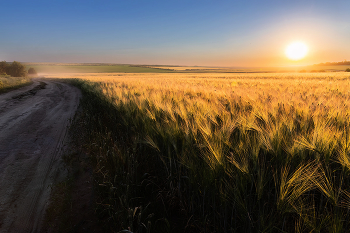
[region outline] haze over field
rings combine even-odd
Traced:
[[[98,1],[94,0],[84,1],[47,1],[41,0],[29,1],[20,0],[16,1],[1,1],[0,5],[1,35],[0,60],[30,62],[52,62],[79,63],[86,62],[136,64],[223,66],[274,66],[307,65],[331,61],[342,61],[349,58],[350,50],[348,43],[350,39],[350,16],[348,12],[350,1],[313,0],[309,1],[259,1],[255,0],[241,1],[140,1]],[[296,41],[301,41],[307,45],[308,51],[306,56],[296,61],[287,57],[285,53],[287,46]]]

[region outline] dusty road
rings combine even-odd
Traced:
[[[50,185],[63,173],[60,158],[67,131],[67,127],[77,108],[81,94],[79,89],[67,84],[45,79],[35,79],[33,85],[0,95],[0,232],[39,232],[51,190]]]

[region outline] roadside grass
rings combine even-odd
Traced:
[[[11,77],[7,75],[1,75],[0,78],[0,94],[3,93],[8,92],[15,89],[32,84],[32,82],[30,78],[28,77]]]
[[[110,232],[125,230],[137,232],[347,232],[350,224],[347,220],[350,216],[350,159],[349,154],[350,76],[344,73],[243,74],[169,74],[168,78],[158,75],[90,76],[70,80],[83,91],[81,124],[84,129],[83,150],[90,156],[93,166],[95,183],[98,193],[96,210]]]
[[[106,232],[97,217],[95,212],[94,195],[92,175],[90,169],[89,163],[79,155],[76,153],[65,157],[66,166],[69,168],[69,172],[66,178],[62,181],[52,186],[49,205],[46,211],[42,232],[59,233],[82,232],[100,233]]]
[[[86,133],[81,123],[82,117],[81,118],[82,113],[81,108],[78,108],[70,126],[68,132],[70,139],[66,151],[62,157],[63,162],[67,171],[66,177],[58,183],[54,184],[51,188],[50,202],[45,215],[42,232],[59,233],[82,232],[101,233],[106,232],[97,217],[95,212],[96,206],[94,202],[94,192],[91,160],[87,156],[82,150],[83,144],[81,144],[83,138]]]
[[[54,185],[51,192],[50,199],[50,204],[46,211],[44,222],[44,229],[50,229],[51,232],[71,232],[73,228],[73,224],[70,223],[70,208],[72,200],[71,196],[72,192],[72,179],[67,178],[67,179]]]

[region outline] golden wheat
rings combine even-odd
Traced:
[[[111,103],[120,115],[118,119],[133,131],[133,137],[138,137],[154,149],[162,162],[169,184],[169,193],[175,193],[174,182],[180,187],[185,186],[181,178],[175,181],[174,177],[189,177],[192,196],[186,198],[181,194],[183,204],[196,200],[203,219],[207,218],[205,212],[210,210],[222,217],[212,217],[221,230],[227,230],[227,226],[231,223],[231,230],[269,231],[291,229],[298,231],[305,230],[309,231],[345,229],[342,215],[348,216],[349,202],[349,178],[350,160],[348,151],[349,139],[350,75],[344,72],[337,73],[303,73],[243,74],[217,73],[193,74],[72,74],[63,77],[83,79],[85,91],[90,91]],[[188,212],[197,209],[188,204]]]

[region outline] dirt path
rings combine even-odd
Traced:
[[[79,89],[67,84],[45,79],[35,79],[32,85],[4,94],[0,95],[0,232],[39,232],[51,190],[50,186],[62,173],[60,157],[65,139],[67,127],[77,108],[81,94]]]

